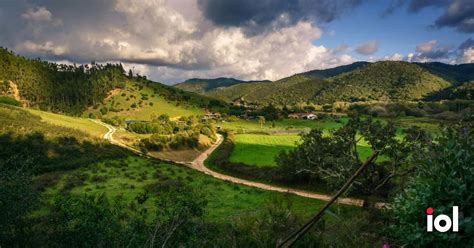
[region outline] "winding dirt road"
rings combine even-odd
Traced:
[[[244,185],[272,191],[294,194],[303,197],[327,201],[331,199],[331,195],[320,194],[297,189],[275,186],[266,184],[243,179],[219,173],[209,169],[204,164],[204,162],[208,157],[223,141],[222,135],[218,135],[217,141],[209,148],[191,162],[169,161],[176,163],[186,165],[186,166],[206,174],[218,179]],[[107,128],[108,132],[104,134],[103,138],[114,144],[132,151],[138,154],[143,154],[138,150],[121,143],[113,139],[113,135],[116,130],[116,128],[100,121],[91,119],[94,122]],[[364,202],[363,200],[352,198],[340,198],[336,201],[341,204],[357,206],[362,206]],[[158,159],[152,156],[147,155],[147,157]]]

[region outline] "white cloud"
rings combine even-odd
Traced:
[[[418,44],[416,47],[416,51],[421,53],[426,52],[424,53],[432,51],[434,47],[438,42],[437,40],[430,40],[430,41],[423,43]]]
[[[67,52],[67,48],[64,46],[57,45],[55,44],[51,41],[47,41],[43,43],[36,43],[29,40],[19,44],[16,48],[18,50],[26,51],[30,53],[36,53],[49,54],[57,56],[65,54]]]
[[[22,15],[23,18],[28,20],[35,21],[52,21],[52,15],[50,11],[44,7],[39,7],[35,8],[31,8],[29,9],[24,13]]]
[[[321,37],[322,31],[311,23],[306,21],[301,21],[274,31],[248,36],[242,27],[219,27],[204,18],[195,1],[173,1],[157,0],[135,1],[118,0],[102,1],[86,0],[72,4],[53,2],[43,7],[28,8],[21,16],[29,22],[26,26],[16,28],[22,32],[12,43],[16,51],[33,57],[41,56],[51,60],[66,60],[81,63],[87,63],[91,61],[120,61],[143,75],[149,75],[155,79],[174,82],[190,77],[204,77],[229,76],[245,79],[277,79],[310,69],[324,68],[351,63],[353,58],[336,52],[321,45],[315,45],[314,41]],[[56,20],[63,20],[61,27],[51,25]],[[80,12],[81,8],[92,10],[86,13]],[[45,23],[38,24],[39,20]]]
[[[458,63],[474,63],[474,47],[470,47],[463,50],[462,49],[461,56],[455,61]]]
[[[391,55],[384,56],[382,60],[398,61],[402,61],[404,58],[405,57],[401,54],[399,53],[395,53]]]

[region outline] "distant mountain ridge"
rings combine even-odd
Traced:
[[[181,83],[175,84],[174,87],[184,90],[193,92],[198,93],[204,93],[220,87],[228,87],[237,84],[245,83],[262,82],[271,82],[267,80],[259,81],[246,81],[240,80],[233,78],[220,77],[218,78],[209,79],[195,78],[189,79]]]
[[[180,86],[181,89],[192,91],[229,102],[243,97],[246,101],[260,104],[291,105],[303,103],[316,103],[321,104],[342,101],[401,100],[427,100],[440,99],[440,92],[449,91],[446,95],[453,96],[451,93],[464,82],[474,80],[474,64],[449,65],[437,62],[431,63],[413,63],[398,61],[381,61],[377,62],[358,62],[333,68],[303,72],[275,81],[251,82],[239,83],[236,78],[230,83],[216,83],[216,81],[208,81],[206,87],[200,87],[199,91]],[[461,96],[467,94],[455,94],[454,96]]]

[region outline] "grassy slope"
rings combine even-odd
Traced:
[[[124,89],[116,89],[100,104],[95,109],[91,108],[85,113],[86,117],[90,112],[100,117],[100,109],[106,106],[109,110],[105,117],[112,117],[117,116],[133,120],[149,120],[152,115],[158,116],[162,114],[166,114],[172,117],[195,115],[201,114],[205,111],[196,107],[180,105],[176,102],[167,100],[151,87],[146,86],[144,84],[128,81]],[[132,107],[133,104],[137,104],[135,108]],[[117,110],[115,113],[114,109]]]
[[[52,138],[66,136],[73,136],[79,139],[84,139],[89,138],[88,134],[95,134],[100,135],[103,130],[101,126],[95,124],[88,120],[58,115],[40,111],[32,110],[27,110],[17,107],[0,104],[0,134],[11,132],[15,134],[30,134],[36,132],[42,133],[48,138]]]
[[[35,115],[40,116],[43,121],[50,124],[56,125],[79,130],[89,134],[90,136],[101,138],[108,130],[106,128],[87,119],[83,118],[72,117],[58,114],[31,109],[24,109]]]
[[[123,160],[114,160],[96,164],[76,170],[62,177],[58,184],[48,189],[44,194],[45,199],[50,199],[60,192],[62,188],[68,180],[69,175],[86,175],[87,179],[84,184],[72,188],[71,193],[76,194],[104,193],[110,197],[122,195],[126,200],[132,200],[149,185],[156,183],[165,184],[175,180],[203,192],[208,202],[206,218],[212,221],[228,222],[234,217],[245,213],[258,211],[266,202],[271,201],[278,197],[284,196],[284,194],[234,184],[215,179],[185,167],[150,161],[139,157],[130,157]],[[289,195],[293,202],[293,208],[299,213],[307,216],[323,205],[321,201]],[[145,203],[150,212],[150,218],[156,210],[154,200],[157,196],[151,193],[151,198]],[[337,206],[332,210],[339,209],[351,211],[349,207]],[[94,176],[103,178],[100,180],[94,180]]]

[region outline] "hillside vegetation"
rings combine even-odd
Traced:
[[[221,78],[207,79],[203,79],[197,78],[189,79],[181,83],[174,85],[174,87],[187,91],[191,92],[200,93],[204,93],[220,87],[228,87],[237,84],[257,82],[271,82],[269,81],[244,81],[232,78],[219,77]]]
[[[202,114],[208,103],[204,101],[200,101],[200,97],[195,97],[195,99],[185,95],[182,98],[175,96],[176,100],[167,100],[171,98],[165,95],[168,89],[159,89],[155,83],[132,80],[127,80],[123,88],[118,88],[110,92],[106,98],[100,103],[88,108],[85,112],[84,116],[89,117],[97,117],[108,118],[119,117],[131,120],[149,120],[154,117],[165,114],[173,118],[174,117],[186,116]]]
[[[326,89],[318,95],[316,101],[326,103],[339,100],[346,101],[385,100],[383,99],[398,100],[420,100],[432,93],[439,91],[452,85],[445,80],[431,73],[419,66],[405,62],[384,61],[371,64],[361,69],[342,74],[331,79],[331,86]]]
[[[281,106],[290,105],[297,105],[305,103],[322,104],[340,101],[350,102],[400,100],[406,101],[417,100],[465,98],[465,94],[450,94],[464,82],[474,79],[474,68],[473,64],[451,65],[439,63],[412,63],[397,61],[382,61],[374,63],[358,62],[348,65],[322,70],[315,70],[297,74],[272,82],[239,83],[228,86],[213,87],[209,86],[212,82],[208,82],[206,88],[202,88],[197,92],[229,102],[242,97],[246,102],[262,105],[272,104]]]
[[[165,113],[174,116],[189,115],[203,112],[204,107],[210,109],[227,107],[225,103],[149,80],[145,76],[133,75],[131,71],[126,76],[122,64],[107,64],[103,65],[93,62],[89,65],[67,65],[48,62],[37,59],[33,60],[15,54],[4,48],[0,48],[0,95],[7,96],[20,102],[24,106],[35,107],[46,110],[76,115],[80,115],[86,112],[95,114],[103,107],[102,114],[109,113],[104,107],[113,109],[115,113],[120,112],[124,115],[129,115],[133,118],[147,118],[151,108],[158,114]],[[140,113],[132,110],[132,106],[143,107]],[[125,104],[127,98],[123,93],[129,97],[130,104]],[[91,108],[99,110],[96,111],[90,110]]]

